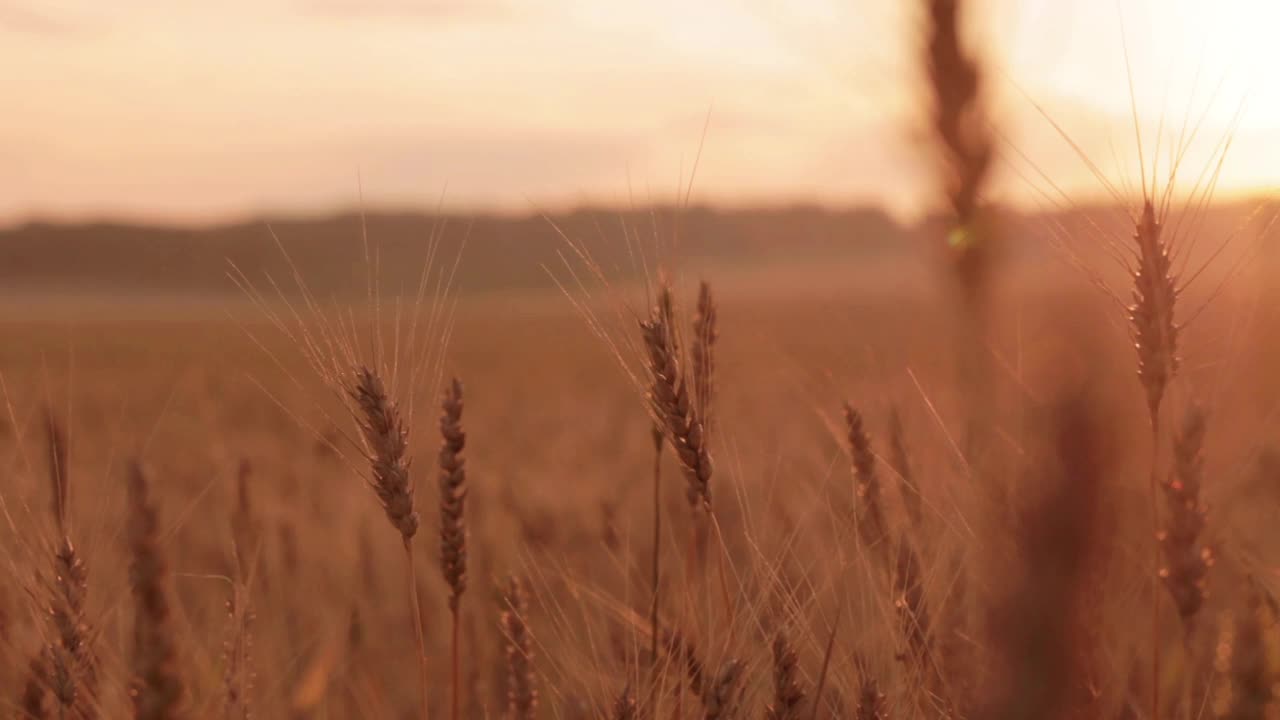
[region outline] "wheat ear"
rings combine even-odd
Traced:
[[[538,704],[538,695],[534,685],[533,642],[527,623],[527,599],[524,584],[519,578],[513,576],[508,579],[504,594],[506,606],[501,616],[501,624],[504,631],[506,648],[508,693],[508,720],[534,720]]]
[[[772,644],[773,680],[773,699],[766,712],[766,720],[800,720],[800,714],[805,695],[800,685],[798,657],[785,635],[779,631]]]
[[[49,720],[46,700],[50,683],[46,652],[40,651],[30,660],[19,701],[20,712],[18,720]]]
[[[366,446],[371,467],[370,484],[391,523],[407,542],[417,533],[419,518],[414,506],[414,495],[409,476],[409,461],[407,455],[407,434],[398,406],[389,396],[378,374],[366,367],[358,367],[348,391],[358,410],[357,421]]]
[[[186,716],[183,706],[185,693],[184,684],[177,670],[177,651],[171,611],[170,578],[166,560],[160,546],[160,529],[158,513],[150,497],[148,479],[140,463],[135,461],[130,465],[128,473],[128,489],[130,518],[128,538],[132,557],[131,582],[135,605],[135,643],[133,661],[134,679],[130,689],[135,720],[177,720]]]
[[[58,642],[48,648],[52,677],[51,689],[63,715],[75,718],[95,717],[97,661],[91,641],[94,634],[86,619],[86,602],[88,590],[87,568],[71,539],[69,514],[70,490],[67,446],[63,429],[51,413],[46,420],[47,444],[54,516],[58,539],[54,555],[54,576],[49,608],[49,614]]]
[[[888,529],[881,501],[881,489],[876,460],[861,414],[847,403],[843,406],[846,423],[848,448],[851,456],[857,498],[856,519],[857,530],[864,544],[871,550],[885,557]]]
[[[742,682],[745,666],[740,660],[730,660],[723,665],[714,680],[706,686],[702,699],[706,720],[730,720],[737,717],[743,694]]]
[[[636,697],[628,684],[619,694],[614,704],[612,716],[613,720],[635,720],[639,717]]]
[[[1253,720],[1270,716],[1275,699],[1274,672],[1271,666],[1272,642],[1267,638],[1276,632],[1278,613],[1274,600],[1261,589],[1253,578],[1249,578],[1245,612],[1237,615],[1223,624],[1217,651],[1217,670],[1222,676],[1222,684],[1214,701],[1216,717],[1226,720]]]
[[[1212,551],[1200,543],[1200,536],[1204,528],[1207,509],[1200,497],[1204,461],[1202,451],[1207,425],[1206,414],[1194,406],[1188,413],[1181,430],[1174,440],[1174,460],[1173,477],[1162,484],[1168,510],[1168,520],[1160,537],[1166,562],[1160,573],[1184,624],[1188,630],[1204,603],[1207,574],[1213,559]]]
[[[445,390],[440,423],[442,444],[439,455],[440,526],[441,540],[441,568],[443,576],[451,591],[449,601],[452,623],[452,685],[451,720],[458,720],[460,708],[460,606],[467,579],[467,537],[465,521],[465,502],[468,490],[466,480],[465,461],[461,454],[465,446],[466,436],[462,426],[463,402],[463,386],[455,378]]]
[[[701,420],[691,400],[685,379],[681,376],[678,349],[675,336],[673,299],[670,288],[664,285],[659,291],[657,303],[648,319],[640,324],[647,353],[651,381],[649,399],[680,462],[688,484],[687,497],[694,508],[710,509],[711,495],[709,482],[712,474],[712,465]]]
[[[888,711],[886,705],[886,696],[881,690],[875,677],[863,661],[859,661],[858,666],[860,678],[856,720],[888,720]]]
[[[1179,369],[1178,342],[1180,329],[1175,320],[1175,308],[1178,294],[1172,269],[1172,261],[1169,248],[1163,237],[1163,229],[1156,217],[1152,203],[1147,199],[1135,228],[1134,241],[1137,247],[1137,261],[1132,271],[1134,285],[1129,313],[1130,329],[1138,359],[1138,375],[1146,394],[1151,423],[1156,426],[1165,390]]]

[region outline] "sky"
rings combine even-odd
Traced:
[[[0,224],[31,219],[116,219],[203,223],[270,214],[311,214],[352,207],[495,209],[522,212],[582,204],[640,204],[682,197],[708,203],[873,203],[908,218],[934,206],[918,50],[921,21],[911,0],[250,0],[182,4],[163,0],[0,0]],[[1004,158],[992,197],[1032,206],[1106,194],[1068,139],[1118,188],[1139,185],[1139,154],[1131,107],[1138,107],[1143,163],[1160,178],[1178,136],[1194,137],[1184,165],[1188,189],[1222,138],[1233,139],[1219,188],[1222,195],[1267,192],[1280,176],[1280,85],[1266,78],[1280,60],[1280,4],[1262,0],[971,0],[967,31],[989,67],[988,86]]]

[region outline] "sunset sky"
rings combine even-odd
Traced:
[[[225,0],[211,4],[154,0],[0,0],[0,224],[35,217],[97,217],[203,222],[267,212],[308,213],[353,206],[362,186],[366,205],[381,207],[450,206],[524,211],[585,202],[620,203],[668,199],[688,174],[708,122],[693,198],[710,202],[876,202],[908,217],[929,205],[915,4],[906,0],[602,0]],[[1224,192],[1266,191],[1280,179],[1280,85],[1271,78],[1280,62],[1280,3],[1262,0],[984,0],[970,20],[993,70],[992,90],[1011,159],[1021,156],[1072,193],[1098,195],[1101,187],[1031,103],[1038,102],[1113,178],[1137,182],[1137,161],[1121,33],[1124,25],[1150,163],[1162,115],[1166,119],[1163,157],[1185,116],[1206,117],[1188,166],[1198,171],[1212,145],[1235,126],[1235,141],[1224,172]],[[1049,185],[1020,159],[1002,175],[999,195],[1031,204]]]

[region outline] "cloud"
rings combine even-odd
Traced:
[[[80,30],[81,26],[73,22],[51,16],[16,3],[0,1],[0,32],[10,32],[18,34],[53,36],[65,35]]]
[[[372,18],[433,20],[451,20],[498,19],[508,17],[512,9],[500,0],[301,0],[298,6],[302,12],[309,15],[345,18]]]

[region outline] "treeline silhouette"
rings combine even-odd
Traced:
[[[227,275],[232,263],[258,282],[270,274],[288,291],[291,260],[316,295],[339,296],[365,292],[365,235],[377,257],[382,293],[415,289],[434,232],[439,235],[438,257],[449,261],[466,248],[456,281],[464,291],[554,288],[553,274],[562,267],[561,254],[574,252],[565,238],[588,252],[615,280],[637,276],[661,257],[704,268],[767,267],[790,263],[850,261],[916,253],[946,231],[931,220],[907,227],[875,208],[828,209],[812,205],[776,208],[738,209],[656,207],[642,210],[584,209],[552,215],[437,215],[422,213],[344,213],[308,219],[268,219],[205,227],[31,222],[0,231],[0,281],[7,291],[219,294],[240,292]],[[1083,256],[1097,251],[1102,232],[1123,232],[1124,210],[1099,207],[1051,213],[1003,213],[1000,223],[1008,256],[1033,262],[1047,259],[1052,238],[1067,238]],[[1257,234],[1271,212],[1258,202],[1214,205],[1194,225],[1196,232],[1212,236],[1214,248],[1228,235]]]

